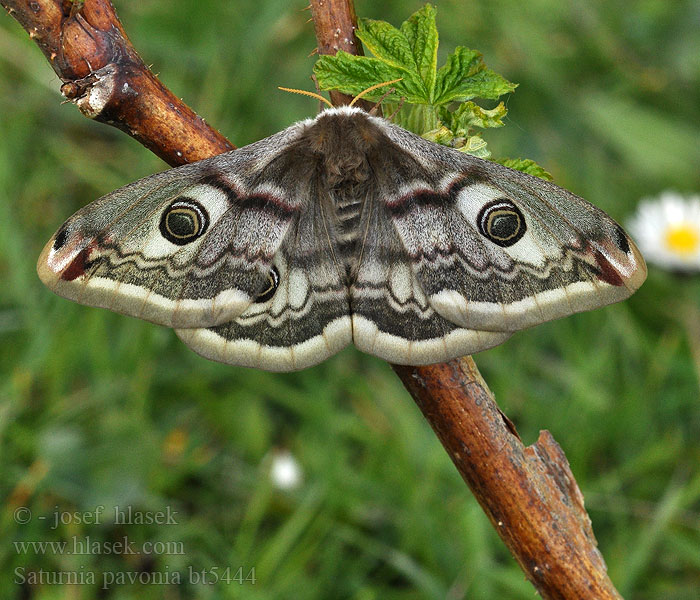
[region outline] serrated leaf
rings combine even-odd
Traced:
[[[448,146],[452,146],[451,143],[455,136],[449,128],[444,125],[440,127],[427,132],[421,135],[423,138],[429,141],[443,145]]]
[[[459,46],[447,58],[445,65],[442,66],[438,72],[435,91],[437,96],[441,96],[458,85],[461,80],[472,76],[485,68],[482,54],[475,50],[470,50],[465,47]]]
[[[354,56],[340,50],[335,56],[320,56],[313,69],[320,87],[325,90],[338,90],[349,94],[356,95],[379,82],[395,80],[401,78],[402,80],[392,84],[397,98],[404,97],[406,102],[413,103],[423,103],[424,93],[420,84],[416,86],[412,79],[408,77],[405,71],[396,68],[376,58]],[[385,95],[388,90],[384,88],[380,88],[364,96],[370,100],[375,100]]]
[[[515,85],[485,67],[482,56],[479,52],[459,46],[449,57],[446,64],[437,71],[438,34],[435,23],[435,8],[428,4],[412,15],[398,30],[386,22],[371,20],[362,20],[356,35],[375,57],[354,56],[340,51],[334,56],[321,56],[314,67],[319,86],[325,90],[336,90],[355,95],[378,83],[401,78],[400,82],[393,84],[396,91],[394,98],[401,95],[406,103],[437,106],[455,101],[465,101],[476,97],[494,99],[515,89]],[[366,95],[368,100],[377,100],[386,94],[386,89],[380,88]],[[490,122],[486,115],[482,115],[481,122]],[[492,127],[496,117],[490,120]]]
[[[412,51],[417,70],[429,94],[434,88],[437,70],[437,54],[439,41],[436,23],[436,12],[431,4],[427,4],[415,13],[406,21],[402,24],[400,30],[406,39]]]
[[[502,95],[513,91],[517,86],[486,67],[480,52],[461,47],[456,48],[454,53],[449,55],[445,64],[437,72],[434,95],[432,100],[434,104],[443,104],[453,101],[465,101],[474,98],[495,99]]]
[[[521,171],[534,176],[551,182],[553,179],[552,175],[541,166],[531,159],[500,159],[494,162],[496,162],[510,168]]]
[[[502,119],[508,113],[503,101],[493,109],[485,109],[474,103],[469,101],[462,104],[454,111],[450,111],[447,107],[441,106],[439,111],[440,117],[443,122],[457,136],[466,136],[473,127],[486,128],[500,127],[504,125]]]
[[[406,37],[402,32],[386,22],[367,19],[362,19],[356,34],[368,50],[377,58],[398,69],[411,70],[417,74],[418,70],[412,49]]]
[[[462,145],[455,148],[460,151],[466,153],[485,159],[489,158],[491,154],[487,147],[487,143],[477,134],[466,139]]]

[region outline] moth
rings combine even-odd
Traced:
[[[92,202],[67,220],[47,244],[38,260],[38,275],[55,293],[83,304],[101,307],[174,328],[185,344],[204,357],[226,363],[275,371],[297,370],[317,364],[352,342],[361,350],[398,364],[423,365],[477,352],[505,342],[515,330],[626,299],[646,278],[646,263],[632,241],[610,217],[581,198],[549,182],[431,142],[355,107],[330,108],[267,138],[237,150],[141,179]]]

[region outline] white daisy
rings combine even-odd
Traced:
[[[274,454],[271,465],[270,472],[271,479],[274,485],[280,489],[289,490],[297,488],[301,483],[303,476],[301,467],[295,457],[289,451],[279,451]]]
[[[671,270],[700,271],[700,195],[684,197],[675,192],[665,191],[658,198],[642,200],[639,205],[636,213],[628,222],[629,232],[647,261],[654,263],[663,268]]]

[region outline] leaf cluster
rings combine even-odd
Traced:
[[[395,109],[394,122],[431,140],[483,158],[491,156],[479,130],[502,126],[507,110],[502,101],[492,108],[486,108],[476,103],[474,99],[497,100],[502,96],[515,90],[517,86],[487,67],[480,52],[460,45],[448,55],[444,64],[438,69],[438,33],[436,25],[436,9],[430,4],[426,4],[397,28],[387,22],[365,19],[360,21],[357,36],[372,56],[356,56],[340,51],[334,56],[320,56],[314,67],[314,73],[321,89],[341,91],[348,94],[357,95],[378,83],[397,80],[388,91],[381,87],[366,94],[366,98],[373,101],[381,100],[388,113]],[[514,160],[508,165],[541,176],[546,172],[531,161]]]

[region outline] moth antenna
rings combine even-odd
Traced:
[[[392,121],[394,117],[401,109],[404,103],[404,97],[401,97],[399,101],[398,105],[395,111],[392,112],[390,116],[385,117],[387,120]]]
[[[282,87],[278,85],[278,89],[288,92],[295,93],[312,97],[317,99],[325,103],[332,108],[333,106],[331,102],[321,95],[316,93],[303,90]]]
[[[316,93],[320,95],[321,91],[316,75],[312,73],[310,77],[314,84]],[[318,52],[318,48],[316,48],[317,53]]]
[[[378,112],[379,108],[384,100],[391,94],[396,90],[393,87],[388,90],[381,96],[370,110],[369,113],[374,114]],[[399,110],[402,105],[405,97],[401,96],[399,103]],[[398,111],[398,109],[392,113],[391,117],[386,117],[389,121]]]
[[[402,80],[402,78],[397,79],[377,84],[370,87],[364,90],[354,97],[349,106],[352,106],[364,96],[370,92],[378,88],[398,82]]]
[[[316,94],[322,95],[321,94],[321,90],[316,76],[313,72],[310,77],[314,84]],[[319,102],[318,112],[322,112],[323,106],[321,102]],[[317,53],[318,51],[318,46],[316,49]]]

